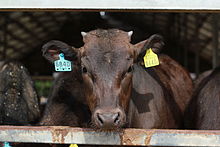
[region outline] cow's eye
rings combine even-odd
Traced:
[[[123,80],[126,76],[127,75],[133,71],[133,65],[129,67],[127,71],[123,72],[121,76]]]
[[[127,71],[128,73],[133,71],[133,66],[130,66]]]
[[[82,73],[87,73],[87,68],[86,67],[82,67]]]

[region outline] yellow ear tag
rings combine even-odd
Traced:
[[[70,146],[68,147],[78,147],[78,145],[76,144],[70,144]]]
[[[144,64],[146,68],[155,66],[159,65],[159,60],[157,54],[154,53],[151,48],[147,50],[145,55],[143,59],[144,59]]]

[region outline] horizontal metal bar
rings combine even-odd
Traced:
[[[18,8],[31,9],[36,8],[36,9],[40,8],[41,9],[91,9],[102,9],[106,10],[111,9],[117,10],[117,9],[121,10],[122,9],[127,10],[131,9],[135,10],[139,9],[144,10],[148,9],[149,10],[205,10],[209,11],[210,10],[214,10],[219,11],[220,9],[220,1],[218,0],[210,0],[206,1],[198,0],[92,0],[94,1],[88,0],[53,0],[53,2],[50,1],[52,0],[1,0],[0,3],[0,8],[5,9],[11,9],[15,8],[20,9]]]
[[[207,131],[203,130],[163,130],[155,129],[151,130],[139,129],[124,129],[117,131],[108,132],[102,131],[96,131],[92,129],[55,126],[29,127],[31,126],[0,126],[0,142],[16,142],[43,143],[47,143],[72,144],[70,143],[79,144],[83,144],[106,145],[126,145],[149,146],[220,146],[220,131],[215,131],[211,130]]]

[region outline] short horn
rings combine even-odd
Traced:
[[[81,34],[83,37],[87,35],[87,33],[85,32],[81,32]]]
[[[131,37],[133,33],[133,31],[129,31],[128,34],[129,37]]]

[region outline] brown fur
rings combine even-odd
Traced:
[[[135,45],[130,44],[130,36],[125,32],[120,30],[112,29],[110,30],[97,30],[87,33],[83,38],[85,45],[80,48],[71,50],[75,53],[70,53],[70,48],[67,44],[57,41],[48,42],[43,48],[43,54],[48,60],[52,61],[56,59],[57,55],[53,57],[47,50],[55,49],[57,53],[62,52],[75,63],[73,72],[66,72],[62,73],[55,83],[53,92],[49,100],[45,114],[41,124],[44,125],[55,125],[88,126],[91,121],[92,127],[104,129],[108,127],[99,125],[99,119],[97,115],[108,113],[112,115],[116,113],[120,114],[119,123],[112,125],[112,129],[123,127],[143,128],[147,129],[156,128],[179,128],[181,125],[182,110],[185,104],[179,104],[188,101],[173,97],[177,95],[173,87],[166,85],[169,80],[164,78],[177,79],[174,77],[166,77],[164,75],[166,64],[162,64],[163,66],[157,70],[155,67],[146,69],[141,66],[138,61],[148,47],[158,51],[163,46],[163,42],[160,36],[156,35],[151,36],[150,38]],[[181,66],[176,65],[174,61],[172,67],[181,68],[176,70],[184,71]],[[77,55],[77,57],[69,56],[71,55]],[[174,87],[179,86],[177,83]]]
[[[159,55],[160,65],[155,67],[156,70],[155,70],[158,75],[165,86],[171,93],[172,91],[172,96],[173,96],[180,109],[182,114],[184,113],[186,106],[191,98],[193,89],[193,83],[188,72],[179,64],[167,55]]]

